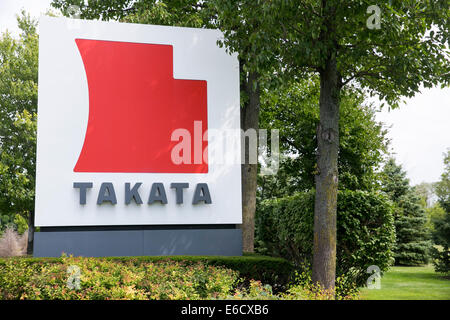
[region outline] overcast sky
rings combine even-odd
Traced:
[[[391,149],[399,163],[401,163],[407,172],[412,184],[417,184],[423,182],[433,182],[439,180],[440,176],[443,171],[443,154],[450,146],[450,88],[442,89],[434,88],[432,89],[423,89],[421,93],[410,99],[398,109],[388,112],[387,108],[377,114],[377,119],[390,127],[389,134],[391,141]],[[15,16],[23,8],[33,16],[37,17],[41,14],[46,12],[50,7],[51,0],[0,0],[0,33],[7,29],[15,35],[19,34]]]
[[[438,88],[424,89],[413,98],[409,99],[397,109],[389,111],[385,110],[378,113],[377,119],[390,127],[388,136],[391,140],[391,150],[395,155],[397,162],[402,164],[407,173],[413,185],[423,182],[433,182],[439,180],[444,168],[443,163],[443,153],[450,148],[450,88],[442,89]]]

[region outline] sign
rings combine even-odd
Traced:
[[[214,140],[211,132],[240,132],[239,69],[237,56],[229,54],[216,43],[224,36],[217,30],[171,27],[42,17],[40,23],[38,124],[35,226],[99,226],[193,224],[242,224],[241,197],[241,161],[222,161],[223,154],[211,152],[224,142],[220,139]],[[241,160],[240,140],[226,150],[227,157]]]

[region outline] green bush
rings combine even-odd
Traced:
[[[284,299],[289,300],[354,300],[359,298],[359,290],[355,287],[349,287],[344,281],[344,277],[337,277],[334,290],[326,289],[322,288],[319,284],[312,282],[310,270],[309,272],[297,273],[294,281],[283,296]]]
[[[271,286],[258,280],[239,278],[239,272],[220,266],[211,265],[226,260],[236,262],[238,257],[205,257],[169,257],[83,258],[63,257],[61,258],[14,258],[0,259],[0,299],[65,300],[151,299],[205,299],[304,300],[335,299],[334,294],[311,285],[310,279],[296,277],[296,281],[287,285],[284,292],[275,292]],[[284,261],[286,260],[257,256],[239,258],[250,261]],[[357,294],[344,296],[336,294],[336,299],[357,299]],[[76,280],[71,276],[76,275],[75,265],[79,272],[79,288],[76,287]],[[341,286],[338,278],[337,286]]]
[[[289,283],[294,270],[293,264],[283,258],[279,258],[256,255],[247,255],[243,257],[213,257],[203,258],[202,261],[210,265],[218,266],[222,266],[239,272],[240,276],[247,280],[245,281],[254,280],[259,281],[267,285],[271,285],[276,292],[284,289]]]
[[[239,281],[239,273],[230,269],[208,265],[200,262],[194,263],[184,263],[180,261],[167,260],[161,260],[157,262],[141,261],[137,259],[119,260],[114,261],[109,259],[64,257],[60,259],[6,259],[2,262],[0,274],[0,299],[81,299],[85,300],[124,299],[198,299],[224,298],[230,296]],[[71,280],[70,269],[79,271],[80,286],[77,290],[75,279]]]
[[[373,192],[343,190],[338,192],[337,227],[337,275],[340,280],[341,290],[346,291],[358,286],[364,285],[369,275],[365,272],[370,265],[377,265],[381,271],[386,271],[393,261],[393,246],[395,242],[395,233],[393,215],[391,202],[382,194]],[[291,261],[302,271],[310,269],[312,258],[314,203],[314,191],[303,193],[298,193],[292,196],[278,199],[266,200],[258,205],[256,220],[256,235],[258,251],[266,254],[283,257]],[[345,292],[336,293],[345,295]]]
[[[273,256],[283,257],[297,265],[309,264],[313,245],[313,223],[314,195],[312,191],[308,193],[297,193],[293,196],[263,201],[257,208],[255,223],[255,231],[256,247],[259,252]]]
[[[277,291],[282,289],[288,285],[294,270],[292,263],[282,258],[271,257],[254,254],[244,254],[244,256],[173,256],[169,257],[157,256],[135,257],[113,257],[104,259],[116,261],[127,261],[131,259],[142,262],[155,262],[169,259],[173,261],[181,262],[188,264],[203,263],[207,265],[225,267],[237,271],[247,282],[251,280],[256,280],[272,286]]]
[[[433,263],[436,271],[450,276],[450,213],[445,211],[445,214],[441,216],[436,217],[432,220],[433,226],[433,231],[432,233],[433,241],[439,248],[433,247],[432,250]]]
[[[442,273],[445,275],[450,275],[450,248],[445,248],[439,249],[441,248],[432,247],[431,252],[433,260],[433,264],[436,272]]]
[[[199,299],[224,298],[235,295],[234,291],[238,284],[241,289],[252,283],[263,283],[278,291],[286,287],[293,270],[292,265],[284,259],[254,255],[239,257],[201,256],[145,257],[76,258],[22,258],[0,259],[0,298],[7,299],[164,299]],[[66,284],[68,277],[67,268],[72,265],[79,266],[81,274],[82,290],[68,290]]]

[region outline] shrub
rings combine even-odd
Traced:
[[[441,216],[434,218],[432,222],[433,224],[433,230],[432,235],[434,243],[440,247],[437,248],[432,248],[433,263],[436,271],[445,274],[450,275],[450,213],[445,211],[445,214]]]
[[[31,299],[98,300],[121,299],[220,299],[259,300],[330,299],[335,298],[325,290],[313,289],[309,281],[298,281],[306,278],[298,278],[294,285],[290,285],[288,292],[275,292],[271,286],[258,280],[240,278],[237,271],[206,263],[210,257],[137,257],[115,258],[83,258],[64,257],[60,258],[16,258],[0,259],[0,299]],[[251,256],[241,258],[259,262],[268,257]],[[338,299],[355,297],[335,295]],[[215,257],[216,263],[221,259]],[[77,270],[79,282],[77,283]],[[232,257],[224,257],[225,260]]]
[[[391,202],[383,195],[375,192],[355,191],[344,190],[338,192],[337,225],[337,276],[340,282],[341,292],[337,293],[343,296],[352,291],[355,287],[364,285],[369,275],[365,272],[370,265],[377,265],[381,271],[386,271],[393,261],[393,247],[395,240],[395,232]],[[301,272],[310,269],[312,259],[314,204],[314,191],[303,193],[298,193],[292,196],[283,198],[263,201],[258,207],[256,221],[256,234],[258,250],[267,254],[283,257],[293,262]]]
[[[283,296],[283,299],[292,300],[354,300],[359,298],[359,289],[355,286],[349,286],[346,278],[341,276],[337,277],[334,290],[325,289],[318,284],[312,282],[311,275],[311,270],[300,273],[297,272],[294,280],[286,292]]]
[[[256,255],[249,255],[242,257],[223,257],[207,258],[207,264],[226,267],[239,272],[240,276],[247,280],[256,280],[272,287],[277,292],[284,289],[289,283],[294,270],[293,264],[283,258],[279,258]]]
[[[314,192],[308,192],[306,193],[297,193],[293,196],[263,201],[257,208],[255,224],[255,234],[257,250],[262,253],[285,258],[295,263],[296,265],[309,264],[313,246],[313,230]]]
[[[290,281],[294,270],[293,264],[282,258],[264,256],[255,254],[246,254],[243,256],[170,256],[169,260],[181,262],[188,264],[203,263],[207,265],[225,267],[237,271],[244,280],[248,282],[253,279],[272,286],[276,292],[285,288]],[[113,257],[105,259],[115,261],[127,261],[131,259],[136,261],[145,262],[155,262],[168,259],[168,257],[154,256],[146,257]]]
[[[228,297],[228,299],[239,300],[277,300],[281,299],[283,295],[278,295],[274,293],[270,285],[263,285],[260,281],[250,280],[248,286],[246,287],[243,286],[239,288],[238,287],[232,296]]]
[[[30,299],[184,299],[224,298],[234,294],[231,289],[238,285],[242,288],[254,282],[261,282],[277,291],[286,287],[293,270],[293,265],[284,259],[254,255],[239,257],[203,256],[141,257],[78,258],[22,258],[0,259],[0,298],[9,299],[25,298]],[[83,291],[69,292],[65,283],[68,277],[67,268],[73,264],[80,268]]]
[[[63,257],[62,259],[6,259],[2,264],[0,274],[0,299],[74,299],[78,300],[131,299],[199,299],[224,298],[231,295],[232,291],[239,282],[238,272],[218,266],[210,266],[200,262],[188,264],[179,261],[163,260],[156,262],[148,262],[131,259],[124,261],[113,261],[108,259]],[[79,271],[79,289],[75,286],[69,273],[71,266],[75,266]]]
[[[443,249],[432,247],[431,252],[433,259],[433,264],[436,272],[442,273],[446,275],[450,275],[450,248],[441,248]]]

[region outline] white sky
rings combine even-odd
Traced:
[[[403,165],[404,170],[406,170],[413,185],[423,182],[433,182],[439,180],[444,169],[443,160],[443,153],[450,148],[450,88],[441,89],[437,87],[430,89],[423,89],[415,97],[408,99],[397,109],[389,111],[386,108],[377,114],[377,120],[382,122],[386,125],[391,127],[387,136],[391,139],[391,150],[395,155],[396,160]]]
[[[38,18],[40,15],[45,13],[50,8],[50,4],[53,0],[0,0],[0,32],[4,32],[7,28],[14,35],[18,35],[19,31],[16,20],[16,15],[20,13],[21,9],[25,9],[32,17]]]
[[[433,182],[439,180],[440,176],[443,171],[443,154],[450,146],[450,88],[443,89],[435,88],[431,89],[424,89],[412,99],[407,99],[405,104],[398,109],[388,112],[387,107],[377,114],[377,119],[391,127],[388,135],[391,140],[391,149],[399,163],[401,163],[407,172],[412,184],[417,184],[423,182]],[[0,0],[0,33],[7,29],[15,35],[19,33],[15,16],[23,8],[33,16],[37,18],[41,14],[46,12],[50,7],[51,0]]]

